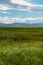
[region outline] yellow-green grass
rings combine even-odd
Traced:
[[[0,65],[43,65],[43,27],[0,27]]]
[[[3,43],[1,44],[0,45],[0,65],[43,65],[43,42],[32,42],[30,43],[31,42],[28,43],[23,42],[25,43],[16,42],[12,41],[13,42],[8,41],[10,42],[5,41],[0,43]],[[8,43],[8,44],[7,45],[7,43]],[[10,43],[11,43],[11,44],[10,45]],[[3,45],[2,46],[2,44],[3,44]]]

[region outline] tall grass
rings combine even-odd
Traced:
[[[43,42],[39,42],[25,43],[26,42],[23,43],[18,42],[20,43],[17,42],[13,42],[15,41],[11,42],[9,41],[7,45],[7,40],[4,44],[2,41],[3,45],[1,43],[0,46],[0,65],[43,65]],[[5,44],[6,42],[6,46]],[[10,43],[11,43],[11,44],[10,45]]]
[[[0,65],[43,65],[43,27],[0,27]]]

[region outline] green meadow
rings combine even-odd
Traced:
[[[43,27],[0,27],[0,65],[43,65]]]

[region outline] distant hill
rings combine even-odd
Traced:
[[[40,23],[18,23],[6,24],[0,23],[0,26],[43,26],[43,22],[38,22]]]

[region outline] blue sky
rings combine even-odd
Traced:
[[[43,0],[0,0],[0,23],[10,24],[15,23],[31,23],[29,24],[33,23],[36,23],[43,22]]]

